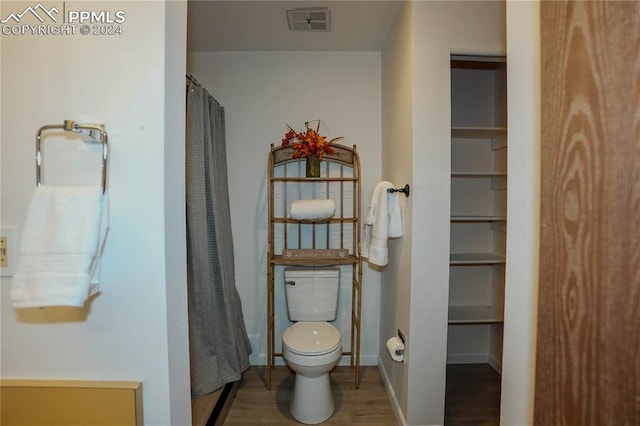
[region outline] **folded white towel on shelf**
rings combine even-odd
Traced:
[[[305,199],[303,200],[296,200],[291,203],[290,214],[291,212],[291,218],[299,220],[314,220],[331,218],[335,213],[335,204],[333,200],[327,199]]]
[[[397,238],[402,236],[402,221],[398,193],[391,193],[387,191],[395,186],[389,182],[383,181],[378,183],[370,195],[367,209],[364,220],[364,235],[361,247],[361,255],[369,260],[369,262],[379,266],[385,266],[388,262],[388,253],[387,242],[388,238]]]
[[[14,308],[57,306],[82,307],[87,298],[98,291],[99,267],[103,244],[108,230],[108,195],[102,191],[102,187],[63,187],[41,186],[35,189],[29,206],[20,241],[17,269],[12,281],[11,296]]]

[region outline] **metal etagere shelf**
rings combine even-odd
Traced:
[[[356,147],[333,144],[333,154],[324,156],[321,166],[321,177],[305,178],[305,159],[293,158],[294,151],[292,147],[271,147],[268,163],[268,211],[267,286],[267,363],[266,386],[271,390],[271,371],[275,363],[275,357],[282,357],[282,352],[276,352],[275,327],[275,283],[276,269],[286,266],[319,266],[340,265],[351,269],[351,293],[350,344],[348,348],[345,341],[342,355],[350,357],[350,365],[354,370],[355,388],[360,386],[360,351],[362,284],[362,263],[359,251],[361,221],[361,179],[360,162]],[[324,198],[333,200],[336,206],[336,212],[333,218],[320,220],[296,220],[290,217],[289,205],[294,199],[313,199]],[[297,255],[291,256],[291,251]]]

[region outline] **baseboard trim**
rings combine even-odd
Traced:
[[[392,386],[388,375],[381,360],[378,358],[378,368],[380,372],[381,376],[391,403],[399,425],[403,426],[407,426],[407,423],[405,419],[398,400],[397,399],[395,392]]]
[[[488,361],[489,365],[501,375],[502,373],[502,365],[501,360],[492,355],[490,355]]]

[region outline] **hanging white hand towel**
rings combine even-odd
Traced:
[[[99,262],[108,227],[108,197],[101,187],[62,187],[40,186],[35,189],[29,206],[21,237],[16,274],[13,278],[11,296],[14,308],[57,306],[82,307],[87,298],[98,291]]]
[[[379,266],[385,266],[388,262],[388,253],[387,240],[390,238],[397,238],[402,236],[402,224],[401,213],[398,194],[388,192],[388,189],[395,188],[394,185],[386,181],[381,181],[376,186],[370,195],[366,214],[364,220],[364,236],[361,248],[361,255],[369,260],[369,262]]]

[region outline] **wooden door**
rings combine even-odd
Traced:
[[[640,1],[568,2],[541,2],[542,160],[540,260],[537,357],[534,420],[535,425],[640,425]]]

